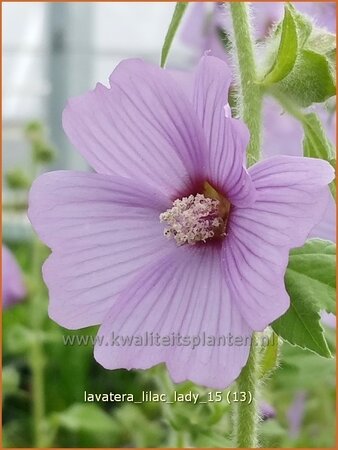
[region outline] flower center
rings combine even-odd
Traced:
[[[199,242],[205,243],[209,240],[224,237],[226,234],[226,226],[230,208],[230,202],[220,194],[206,181],[203,186],[203,193],[199,193],[175,200],[172,207],[160,215],[160,221],[168,224],[164,231],[164,235],[170,239],[174,238],[178,246],[189,244],[193,245]]]

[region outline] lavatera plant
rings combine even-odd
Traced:
[[[43,277],[49,289],[49,315],[59,324],[71,330],[100,324],[94,356],[106,369],[146,369],[164,362],[174,383],[189,381],[222,391],[237,379],[240,391],[250,393],[251,402],[239,404],[235,423],[238,447],[257,447],[257,388],[259,377],[273,369],[277,362],[276,341],[263,352],[257,344],[259,333],[271,326],[275,334],[293,344],[309,349],[323,357],[331,357],[320,323],[320,310],[334,311],[335,244],[317,239],[306,242],[309,232],[322,219],[330,195],[329,184],[334,180],[333,155],[322,128],[314,116],[300,109],[316,102],[323,102],[335,93],[335,82],[332,73],[334,42],[329,34],[317,29],[290,5],[286,5],[284,18],[267,44],[265,68],[256,66],[247,3],[232,3],[230,7],[234,32],[234,48],[239,76],[237,105],[240,117],[234,117],[228,102],[228,90],[234,76],[226,63],[208,54],[202,57],[192,76],[191,89],[185,91],[174,73],[139,60],[125,60],[111,73],[109,89],[99,83],[94,90],[70,100],[63,114],[63,126],[70,140],[94,169],[93,173],[58,171],[44,174],[35,181],[30,193],[29,217],[41,240],[53,251],[43,267]],[[303,120],[305,132],[304,157],[279,156],[260,161],[261,105],[264,94],[275,96]],[[178,3],[162,51],[162,67],[166,61],[171,43],[187,4]],[[241,345],[217,345],[222,336],[231,336]],[[140,339],[146,335],[157,336],[159,344],[149,345]],[[208,345],[191,345],[192,338],[211,338]],[[128,337],[128,345],[114,345],[114,336]]]

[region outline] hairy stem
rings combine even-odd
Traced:
[[[237,381],[237,385],[239,393],[245,393],[246,398],[251,400],[251,402],[247,401],[243,402],[240,401],[236,403],[235,417],[236,433],[236,444],[237,448],[257,448],[258,446],[257,431],[259,419],[259,415],[257,411],[258,370],[258,346],[256,345],[255,336],[253,336],[252,344],[248,361],[241,373]]]
[[[262,89],[257,81],[257,75],[254,53],[254,45],[251,37],[248,7],[247,2],[231,2],[230,6],[234,32],[234,36],[240,79],[240,87],[238,106],[240,115],[249,128],[250,134],[250,140],[247,151],[247,161],[249,166],[260,160],[261,134]]]
[[[261,121],[263,90],[257,81],[257,75],[254,51],[254,44],[251,36],[248,5],[244,2],[231,2],[230,7],[233,25],[236,50],[240,81],[238,102],[238,106],[240,115],[248,126],[250,133],[250,139],[247,151],[247,162],[249,166],[260,160],[261,146]],[[259,417],[257,410],[258,372],[258,351],[255,339],[256,339],[254,334],[247,364],[242,371],[237,382],[239,392],[251,399],[251,401],[236,402],[235,420],[236,428],[236,444],[238,448],[256,448],[258,444],[257,432]],[[241,399],[242,394],[239,394]]]

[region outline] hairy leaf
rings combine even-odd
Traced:
[[[168,29],[162,49],[161,56],[161,67],[164,67],[166,63],[170,48],[172,44],[175,35],[184,13],[188,5],[188,2],[177,2],[171,22]]]
[[[291,250],[289,263],[285,277],[286,288],[290,296],[291,304],[287,312],[272,324],[273,330],[281,337],[290,343],[310,350],[324,357],[330,357],[331,354],[324,336],[320,321],[320,310],[324,309],[330,312],[335,312],[335,243],[318,239],[314,239],[307,242],[303,247]]]
[[[291,10],[290,9],[289,5],[286,5],[284,18],[282,25],[279,48],[273,65],[270,70],[266,75],[263,81],[264,85],[267,85],[275,83],[285,78],[292,69],[296,61],[298,46],[298,38],[296,24]]]

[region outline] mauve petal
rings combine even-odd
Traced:
[[[2,296],[3,308],[7,308],[13,305],[23,299],[26,295],[26,290],[23,279],[22,273],[20,268],[10,251],[3,245],[2,248]]]
[[[266,158],[277,155],[302,156],[303,151],[302,142],[304,135],[301,124],[294,118],[287,114],[283,114],[283,108],[270,98],[266,98],[263,111],[264,115],[264,120],[262,150],[263,158]],[[336,205],[334,199],[330,198],[328,207],[321,221],[311,231],[309,237],[315,237],[336,241]],[[335,118],[326,111],[321,105],[316,105],[315,112],[319,115],[327,135],[333,146],[335,142]]]
[[[190,102],[167,71],[139,60],[126,60],[119,64],[110,77],[110,90],[99,83],[94,90],[82,96],[70,100],[63,114],[63,126],[71,141],[85,157],[97,172],[107,174],[115,174],[139,180],[155,186],[156,188],[169,194],[172,198],[191,189],[191,184],[204,178],[206,144],[202,129]]]
[[[181,89],[191,102],[192,102],[194,90],[194,71],[190,70],[167,69],[167,72],[171,74],[170,75],[179,85]]]
[[[264,421],[275,418],[276,416],[276,411],[274,407],[270,404],[264,401],[261,401],[259,405],[260,415],[262,421]]]
[[[222,191],[230,199],[231,203],[240,206],[252,204],[255,198],[255,190],[250,177],[244,166],[246,148],[249,141],[249,133],[247,127],[240,121],[226,116],[225,108],[228,104],[228,92],[231,80],[231,72],[226,63],[217,58],[210,56],[203,56],[196,70],[193,102],[207,139],[209,150],[207,177],[209,182]]]
[[[120,291],[128,285],[138,271],[176,246],[174,243],[165,239],[163,235],[163,226],[159,220],[159,214],[170,206],[170,201],[162,195],[136,181],[113,176],[67,171],[58,171],[44,174],[34,182],[30,194],[29,217],[39,236],[54,251],[43,267],[44,279],[49,289],[50,301],[49,311],[51,318],[63,326],[74,329],[101,323]]]
[[[332,313],[328,313],[328,312],[324,310],[325,311],[321,311],[321,323],[328,327],[334,329],[336,328],[336,315]]]
[[[319,238],[336,242],[336,204],[334,198],[330,196],[327,208],[323,215],[322,219],[311,231],[308,238]]]
[[[306,391],[299,391],[295,393],[295,397],[293,401],[286,414],[289,426],[289,436],[294,439],[297,438],[300,432],[305,413],[306,403]]]
[[[284,285],[284,276],[288,261],[289,249],[303,245],[311,229],[321,219],[328,203],[330,194],[327,185],[334,176],[333,168],[325,161],[309,158],[280,156],[258,163],[249,170],[257,190],[257,200],[251,208],[234,208],[230,217],[228,235],[223,244],[223,260],[225,273],[233,296],[236,300],[245,320],[255,330],[261,330],[284,313],[289,308],[289,298]]]
[[[159,346],[136,345],[111,345],[112,336],[137,337],[158,333],[160,337],[179,335],[183,337],[206,336],[226,336],[230,333],[235,337],[241,337],[244,342],[250,343],[251,331],[239,313],[236,305],[231,302],[225,281],[221,271],[220,256],[220,248],[213,246],[192,246],[178,249],[143,272],[125,291],[111,309],[98,333],[99,338],[95,350],[95,359],[107,369],[125,368],[130,369],[145,369],[162,362],[166,363],[170,374],[175,383],[189,380],[209,387],[223,389],[236,379],[247,360],[250,345],[234,345],[216,346],[200,345],[193,348],[187,345]]]

